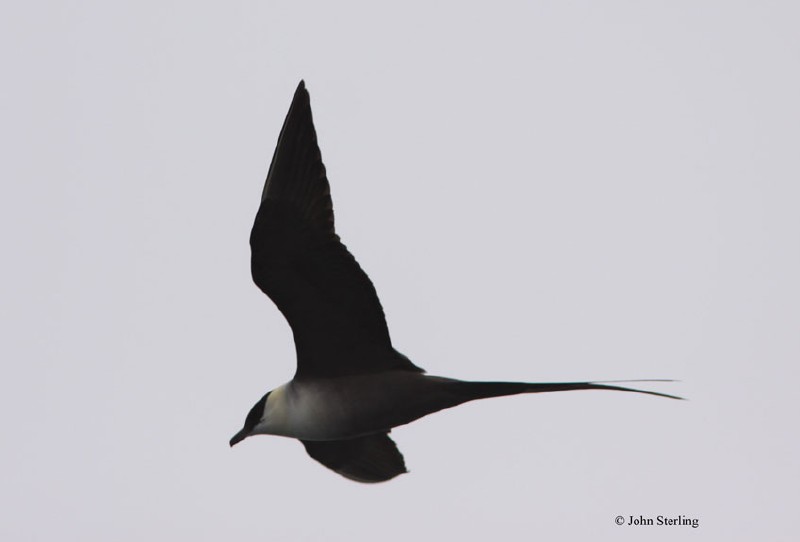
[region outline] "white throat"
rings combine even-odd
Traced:
[[[335,403],[335,399],[317,386],[310,384],[301,384],[291,381],[271,391],[264,405],[264,410],[261,421],[255,427],[251,434],[268,434],[308,440],[324,440],[337,437],[337,428],[330,418],[330,406]]]

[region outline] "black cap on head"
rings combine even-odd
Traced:
[[[230,443],[231,447],[248,437],[253,429],[261,420],[264,410],[265,404],[270,393],[268,392],[252,407],[247,416],[243,428],[238,433],[231,438]]]

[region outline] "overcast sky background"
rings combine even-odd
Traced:
[[[559,2],[441,3],[305,2],[50,2],[8,3],[0,16],[1,107],[0,228],[2,247],[0,420],[4,434],[0,455],[0,539],[17,541],[260,540],[677,540],[793,540],[798,506],[797,386],[800,351],[800,39],[797,2]],[[691,398],[686,402],[608,392],[576,392],[480,401],[432,416],[392,432],[411,473],[375,487],[348,482],[308,458],[299,442],[276,437],[253,438],[231,450],[228,443],[254,402],[294,373],[294,350],[288,324],[250,280],[248,235],[281,124],[299,79],[306,79],[335,204],[337,230],[376,284],[396,347],[431,373],[473,379],[544,381],[675,377],[683,382],[653,387]],[[615,515],[699,517],[700,527],[616,527]]]

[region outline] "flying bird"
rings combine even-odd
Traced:
[[[373,284],[336,233],[330,188],[313,124],[309,95],[302,80],[297,88],[277,142],[250,237],[252,280],[275,304],[290,324],[296,349],[297,369],[291,381],[265,394],[250,410],[241,429],[230,441],[231,447],[247,437],[260,434],[277,435],[298,439],[313,459],[348,479],[366,483],[383,482],[407,472],[403,457],[389,436],[391,429],[411,422],[429,414],[473,400],[520,394],[574,390],[612,390],[641,393],[678,399],[671,395],[596,382],[542,383],[506,382],[473,382],[429,375],[393,347],[383,311]]]

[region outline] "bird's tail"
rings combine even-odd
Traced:
[[[606,390],[639,393],[679,400],[684,398],[674,395],[616,385],[620,383],[653,382],[674,382],[673,380],[657,379],[649,379],[647,380],[634,380],[591,382],[536,383],[512,382],[474,382],[456,381],[452,383],[453,387],[452,391],[457,394],[463,394],[465,401],[526,393],[537,393],[579,390]]]
[[[532,383],[518,382],[473,382],[426,375],[418,375],[422,386],[413,386],[413,393],[409,393],[403,403],[402,408],[392,409],[380,426],[390,428],[409,423],[426,415],[472,401],[480,399],[521,394],[579,390],[607,390],[639,393],[674,399],[683,399],[677,396],[653,391],[636,389],[618,385],[623,383],[644,382],[673,382],[669,380],[638,380],[591,382]]]

